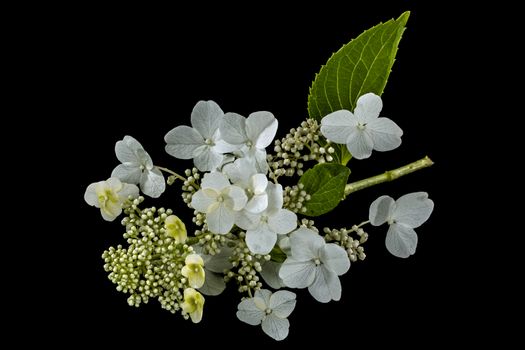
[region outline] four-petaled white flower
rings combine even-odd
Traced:
[[[100,208],[102,217],[107,221],[112,221],[122,213],[122,205],[129,196],[134,197],[138,197],[139,193],[138,187],[132,184],[122,183],[117,177],[112,177],[108,180],[90,184],[85,191],[84,200],[90,205]]]
[[[347,110],[340,110],[329,114],[321,120],[321,132],[328,139],[339,144],[345,144],[352,156],[358,159],[362,159],[370,157],[372,150],[381,151],[388,151],[397,148],[401,143],[401,137],[403,133],[397,124],[388,118],[378,118],[382,108],[382,101],[380,97],[372,93],[368,93],[361,96],[357,101],[357,105],[353,113]]]
[[[113,171],[111,176],[119,178],[123,182],[131,184],[139,184],[143,193],[153,198],[158,198],[165,190],[166,182],[160,170],[154,166],[150,156],[136,139],[130,136],[126,136],[115,144],[115,152],[118,159],[122,164],[118,165]]]
[[[402,196],[396,202],[390,196],[382,196],[377,199],[371,204],[369,212],[369,219],[372,225],[377,226],[388,223],[390,226],[386,236],[386,246],[388,251],[395,256],[402,258],[406,258],[415,253],[418,240],[417,233],[413,230],[428,220],[433,210],[434,205],[433,201],[429,199],[427,192],[416,192]]]
[[[276,133],[278,126],[278,122],[271,112],[263,111],[251,113],[247,119],[237,113],[226,113],[220,124],[220,133],[223,140],[230,144],[242,146],[242,151],[245,157],[249,157],[254,159],[259,172],[266,174],[268,170],[268,165],[266,159],[266,149],[271,143]]]
[[[234,185],[244,188],[248,197],[248,201],[244,209],[246,211],[256,214],[265,210],[268,205],[268,196],[266,192],[268,184],[268,180],[264,174],[258,173],[253,158],[238,158],[235,162],[224,165],[223,171]]]
[[[193,195],[191,204],[194,209],[206,215],[207,224],[210,231],[217,234],[226,234],[231,230],[235,222],[236,212],[242,210],[246,204],[247,200],[247,196],[242,188],[230,184],[226,175],[219,172],[212,172],[204,175],[201,185],[201,189]]]
[[[274,339],[279,341],[285,339],[289,332],[289,328],[290,324],[287,318],[295,308],[296,300],[296,294],[288,291],[278,291],[274,293],[268,290],[263,289],[256,291],[253,298],[244,299],[238,306],[237,316],[241,321],[254,326],[262,323],[262,328],[265,333]]]
[[[283,209],[283,190],[281,184],[268,183],[267,191],[268,197],[268,206],[262,213],[255,214],[244,211],[239,213],[237,219],[237,225],[246,231],[246,243],[251,252],[258,254],[268,254],[274,246],[277,240],[277,234],[281,235],[286,234],[294,230],[297,226],[297,215],[288,209]]]
[[[331,243],[327,244],[323,238],[315,232],[306,228],[300,228],[290,235],[291,251],[292,255],[286,259],[280,269],[279,274],[286,286],[293,288],[308,288],[311,295],[320,302],[326,303],[332,300],[339,301],[341,296],[341,284],[338,275],[342,275],[348,271],[350,266],[350,261],[345,250],[336,244]]]
[[[193,159],[196,167],[201,171],[212,171],[222,164],[224,157],[224,153],[231,152],[239,147],[230,145],[223,141],[220,136],[219,126],[224,115],[223,111],[215,102],[211,101],[199,101],[194,108],[191,114],[191,124],[193,128],[186,126],[179,126],[173,129],[165,135],[166,149],[167,153],[179,159]]]

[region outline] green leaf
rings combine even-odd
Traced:
[[[396,20],[391,20],[380,24],[366,31],[336,52],[321,69],[317,75],[310,89],[310,94],[308,100],[308,112],[310,117],[319,120],[331,112],[342,109],[353,111],[357,100],[361,95],[370,92],[381,95],[386,85],[397,51],[399,42],[404,31],[410,12],[406,11]]]
[[[334,163],[318,164],[304,173],[299,182],[304,185],[304,191],[311,196],[310,200],[303,202],[307,212],[301,214],[309,216],[318,216],[326,213],[335,208],[344,196],[344,191],[350,171],[346,166]]]
[[[287,257],[287,256],[278,245],[275,245],[271,252],[270,251],[271,260],[276,262],[281,263],[285,261]]]

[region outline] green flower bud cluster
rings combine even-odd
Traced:
[[[202,247],[202,253],[209,255],[215,255],[220,253],[220,248],[226,244],[227,240],[226,235],[214,234],[210,232],[205,228],[201,230],[195,230],[195,236],[197,237],[199,246]]]
[[[343,228],[341,229],[332,229],[325,227],[323,230],[325,234],[324,238],[328,242],[335,243],[339,245],[345,249],[351,261],[354,262],[358,260],[364,260],[366,257],[362,244],[366,242],[368,238],[368,234],[361,228],[355,225],[350,229]],[[355,233],[358,237],[355,238],[350,236],[350,233]]]
[[[271,260],[271,256],[268,254],[266,255],[254,254],[250,251],[245,242],[245,232],[240,232],[236,248],[234,248],[231,260],[233,268],[225,273],[225,281],[235,280],[239,286],[237,290],[241,293],[247,293],[251,296],[253,292],[262,288],[261,278],[259,274],[261,271],[263,262]]]
[[[313,220],[309,220],[309,219],[304,218],[300,220],[299,227],[306,228],[310,229],[316,232],[319,232],[318,228],[315,226],[315,222]]]
[[[304,206],[306,201],[310,200],[311,196],[304,191],[304,186],[301,182],[297,185],[291,186],[285,186],[283,193],[283,207],[292,211],[296,213],[303,213],[307,211],[306,207]]]
[[[152,298],[157,298],[163,308],[173,313],[177,313],[184,298],[184,290],[189,287],[187,279],[180,273],[185,264],[185,257],[193,253],[193,248],[185,244],[177,244],[174,239],[166,231],[164,222],[168,216],[172,214],[172,210],[162,208],[158,210],[154,207],[142,210],[137,207],[143,199],[138,198],[125,212],[128,216],[122,220],[122,224],[127,228],[123,236],[127,240],[128,248],[119,245],[115,248],[111,247],[102,254],[105,263],[103,268],[109,273],[108,278],[115,284],[118,291],[129,294],[128,305],[137,307],[142,303],[147,303]]]
[[[190,169],[186,169],[185,172],[186,179],[183,183],[182,188],[182,197],[184,202],[191,208],[191,202],[193,194],[199,189],[200,185],[201,175],[198,169],[194,167],[194,168]]]

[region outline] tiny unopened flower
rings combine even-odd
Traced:
[[[388,251],[395,256],[402,258],[406,258],[415,253],[418,241],[418,237],[414,229],[420,226],[427,221],[433,211],[434,205],[433,201],[429,199],[427,192],[416,192],[402,196],[396,201],[392,198],[388,196],[382,196],[377,199],[371,204],[369,212],[369,219],[372,225],[379,226],[385,223],[389,223],[389,229],[387,233],[385,243]]]
[[[85,191],[84,200],[90,205],[100,208],[102,217],[107,221],[112,221],[121,214],[124,201],[130,197],[138,197],[139,191],[138,187],[132,184],[122,183],[117,177],[111,177],[108,180],[90,184]]]
[[[165,226],[167,234],[174,238],[174,239],[177,244],[186,242],[187,237],[187,232],[186,227],[184,223],[180,218],[175,215],[169,215],[165,220]]]
[[[181,305],[182,310],[189,315],[193,323],[199,323],[202,319],[203,312],[203,308],[205,301],[204,297],[199,292],[192,288],[188,288],[184,290],[184,301]]]
[[[188,278],[189,285],[193,288],[199,288],[203,286],[205,279],[204,262],[201,256],[197,254],[191,254],[186,257],[185,261],[185,265],[182,269],[181,272],[184,277]]]

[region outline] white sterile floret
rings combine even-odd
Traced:
[[[212,172],[204,175],[200,190],[193,195],[191,204],[193,208],[202,213],[205,213],[208,227],[211,232],[218,234],[225,234],[229,232],[235,223],[235,216],[237,212],[243,209],[247,201],[247,197],[244,190],[237,186],[231,185],[226,176],[219,172]]]
[[[111,176],[119,178],[121,181],[132,184],[140,184],[141,189],[144,194],[157,199],[165,190],[166,185],[165,180],[160,170],[154,166],[150,156],[136,139],[130,136],[126,136],[115,144],[115,152],[118,159],[122,164],[118,165],[113,171]]]
[[[296,304],[296,294],[288,291],[278,291],[274,293],[268,290],[263,289],[255,292],[254,297],[244,299],[238,306],[237,317],[242,321],[251,325],[257,325],[262,324],[262,328],[265,333],[277,341],[285,339],[289,332],[290,323],[287,319],[294,309]]]
[[[268,196],[266,192],[268,181],[265,174],[257,173],[257,171],[254,160],[250,158],[240,158],[233,162],[224,166],[223,171],[234,185],[244,188],[248,197],[248,201],[244,209],[245,210],[251,213],[257,214],[265,210],[268,205]]]
[[[284,235],[294,230],[297,226],[297,215],[288,209],[283,209],[283,190],[281,184],[268,183],[267,189],[268,199],[268,206],[263,212],[256,214],[245,211],[239,212],[237,216],[236,224],[246,231],[246,243],[251,252],[263,255],[268,254],[274,246],[277,240],[277,235]]]
[[[348,271],[350,266],[350,261],[345,250],[336,244],[331,243],[327,244],[321,236],[312,230],[305,228],[300,228],[293,232],[290,237],[291,249],[291,256],[288,257],[280,268],[279,275],[282,279],[285,285],[292,288],[304,288],[308,287],[309,292],[317,301],[325,303],[331,300],[340,301],[341,293],[341,284],[338,276],[342,275]]]
[[[340,144],[345,144],[352,156],[358,159],[362,159],[370,157],[372,150],[381,151],[388,151],[397,148],[401,143],[402,130],[396,123],[387,118],[378,118],[382,108],[382,101],[380,97],[372,93],[368,93],[361,96],[357,101],[357,105],[353,113],[347,110],[340,110],[329,114],[321,120],[321,132],[325,137],[333,142]]]
[[[278,126],[278,122],[271,112],[260,111],[250,114],[247,118],[235,113],[226,113],[220,125],[220,132],[223,140],[230,144],[235,145],[243,146],[242,150],[245,157],[249,157],[254,159],[259,172],[266,174],[268,170],[268,165],[266,159],[266,152],[265,148],[269,146],[275,136]]]
[[[417,192],[405,195],[394,201],[390,196],[382,196],[377,199],[371,204],[369,212],[369,219],[372,225],[379,226],[387,222],[390,226],[386,236],[386,246],[388,251],[395,256],[402,258],[406,258],[414,254],[417,246],[418,240],[417,233],[413,230],[428,220],[433,210],[434,206],[433,201],[429,199],[427,192]]]
[[[224,153],[228,153],[239,148],[222,141],[219,129],[220,124],[224,114],[220,107],[214,101],[199,101],[194,108],[191,114],[191,124],[193,128],[186,126],[179,126],[173,129],[165,135],[166,149],[167,153],[179,159],[193,159],[196,167],[201,171],[212,171],[222,164],[224,157]]]
[[[133,198],[138,197],[139,193],[138,187],[132,184],[122,183],[117,177],[112,177],[108,180],[90,184],[85,191],[84,200],[90,205],[100,208],[102,217],[107,221],[112,221],[122,213],[122,205],[126,199],[130,196]]]

